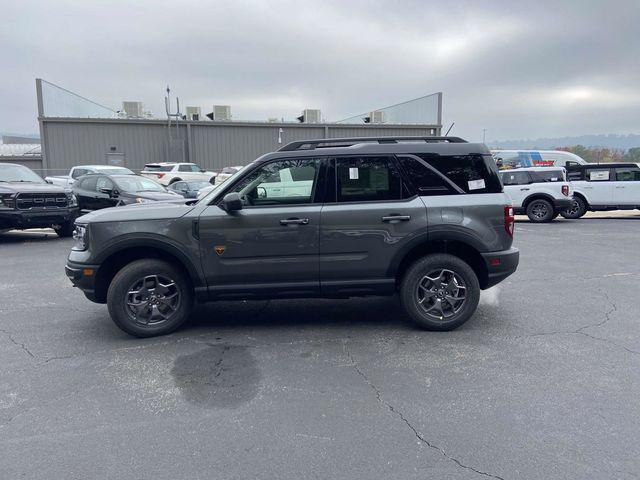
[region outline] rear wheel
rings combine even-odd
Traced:
[[[527,205],[526,212],[527,215],[532,222],[538,223],[542,223],[549,222],[553,219],[554,213],[554,209],[551,203],[544,199],[534,199]]]
[[[585,201],[580,197],[574,197],[572,206],[565,210],[561,212],[562,216],[567,219],[577,219],[581,217],[585,214],[587,209]]]
[[[139,337],[148,337],[166,334],[175,330],[187,320],[193,306],[193,288],[187,276],[179,269],[167,262],[155,259],[140,259],[126,266],[115,275],[108,289],[107,302],[110,316],[119,328],[132,335]]]
[[[479,302],[480,290],[478,279],[472,268],[465,262],[456,256],[445,254],[431,254],[418,260],[408,269],[403,278],[400,289],[400,298],[405,311],[415,324],[428,330],[445,331],[452,330],[463,324],[473,315]]]

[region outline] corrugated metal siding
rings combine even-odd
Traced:
[[[338,125],[334,124],[238,123],[190,122],[188,129],[186,123],[182,121],[178,135],[174,125],[171,132],[173,137],[179,136],[185,144],[186,161],[192,161],[207,169],[217,169],[231,165],[245,165],[258,157],[292,141],[317,138],[331,138],[355,136],[414,135],[430,135],[433,127],[429,126],[401,125]],[[133,170],[141,170],[146,163],[162,161],[182,161],[182,158],[168,158],[168,135],[166,123],[158,120],[123,120],[59,119],[41,118],[41,136],[45,150],[48,175],[66,174],[72,166],[84,164],[106,164],[107,154],[114,153],[124,154],[125,166]],[[282,144],[277,143],[280,129]],[[189,130],[192,139],[186,138]]]

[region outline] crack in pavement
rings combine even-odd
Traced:
[[[36,359],[36,356],[28,349],[24,343],[21,343],[14,339],[13,335],[7,330],[3,329],[0,329],[0,332],[5,334],[10,342],[19,347],[28,354],[31,358]]]
[[[343,342],[343,349],[351,363],[351,365],[358,374],[373,391],[375,393],[377,401],[383,405],[391,412],[399,418],[413,433],[418,440],[425,445],[441,454],[448,460],[456,464],[458,467],[469,470],[480,475],[501,480],[505,478],[496,475],[478,470],[470,466],[464,464],[456,458],[448,454],[440,447],[427,440],[412,424],[405,416],[404,414],[382,398],[382,394],[378,387],[374,384],[362,370],[354,359],[347,347],[347,343]]]

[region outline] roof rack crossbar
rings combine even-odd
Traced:
[[[278,151],[292,151],[304,149],[307,150],[337,146],[351,146],[360,143],[372,143],[376,142],[382,144],[398,143],[404,141],[423,141],[426,143],[438,143],[442,142],[455,143],[467,143],[467,141],[459,137],[445,136],[383,136],[381,137],[359,137],[331,138],[304,140],[291,142],[278,149]]]

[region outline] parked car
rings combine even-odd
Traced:
[[[182,198],[176,193],[168,191],[165,187],[150,179],[136,175],[117,175],[91,174],[79,178],[72,188],[77,200],[82,213],[90,211],[117,206],[146,203],[163,200],[174,200]]]
[[[184,180],[193,181],[206,181],[212,183],[216,177],[217,173],[204,170],[194,163],[179,163],[163,162],[161,163],[152,163],[146,164],[144,168],[141,172],[142,175],[157,181],[163,185],[167,186],[175,182]]]
[[[207,181],[179,181],[171,183],[167,188],[170,192],[174,192],[186,198],[194,199],[198,197],[198,192],[204,188],[212,187],[211,183]]]
[[[640,166],[635,163],[593,163],[585,165],[567,167],[568,176],[574,191],[574,201],[570,207],[561,213],[563,217],[573,219],[582,217],[588,211],[625,210],[640,209]]]
[[[74,221],[79,212],[76,198],[72,193],[66,192],[62,187],[48,184],[40,177],[28,168],[18,164],[0,163],[0,230],[40,228],[53,228],[60,237],[68,237],[72,235]]]
[[[565,168],[549,167],[532,167],[500,171],[500,175],[504,188],[504,192],[511,198],[516,214],[526,214],[532,222],[540,223],[552,221],[563,211],[570,207],[573,202],[571,186],[566,177],[566,172]]]
[[[499,169],[512,169],[522,167],[533,167],[537,166],[548,167],[566,167],[570,165],[577,165],[586,164],[587,162],[577,155],[570,152],[553,150],[491,150]]]
[[[215,180],[215,184],[220,184],[224,182],[232,176],[239,171],[243,169],[243,166],[229,166],[223,168],[220,173],[216,176]]]
[[[294,142],[258,159],[195,205],[188,202],[95,211],[76,220],[75,243],[67,259],[66,274],[93,302],[107,303],[112,320],[124,331],[140,337],[164,334],[176,329],[187,319],[195,299],[202,300],[306,297],[340,297],[399,294],[406,313],[418,326],[435,330],[452,330],[471,318],[478,304],[480,291],[497,284],[516,271],[520,252],[512,247],[514,224],[513,207],[504,191],[492,156],[484,144],[472,144],[455,137],[385,137],[370,139],[329,139]],[[269,189],[268,184],[284,175],[301,184],[296,191]]]
[[[68,175],[62,176],[49,176],[45,177],[45,182],[61,186],[66,189],[71,188],[75,180],[86,174],[98,173],[102,173],[110,175],[134,175],[134,172],[127,168],[107,165],[83,165],[72,167]]]

